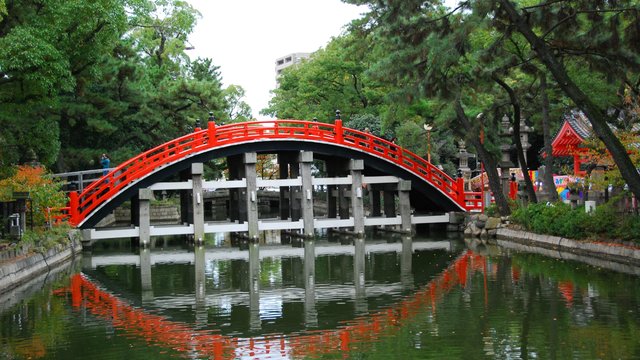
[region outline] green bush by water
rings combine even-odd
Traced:
[[[71,226],[67,224],[64,224],[55,226],[50,229],[42,229],[26,230],[20,241],[21,246],[27,246],[37,252],[44,252],[57,246],[66,246],[70,243],[69,234]]]
[[[611,204],[605,204],[597,207],[594,212],[587,214],[583,206],[572,209],[570,205],[560,202],[548,205],[540,203],[518,208],[512,212],[512,221],[517,224],[522,225],[526,230],[542,234],[546,234],[574,239],[617,240],[640,242],[640,219],[637,215],[617,213]]]

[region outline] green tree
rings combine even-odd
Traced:
[[[251,120],[253,118],[250,106],[242,99],[245,97],[245,90],[241,86],[231,84],[223,92],[226,104],[225,111],[226,117],[232,122],[242,122]]]
[[[360,43],[352,36],[348,34],[333,39],[326,47],[315,52],[310,59],[294,67],[285,69],[278,79],[278,86],[273,92],[274,96],[269,103],[267,108],[262,110],[261,114],[282,118],[303,119],[309,120],[315,117],[322,121],[330,121],[334,119],[333,115],[336,109],[340,109],[345,120],[349,119],[353,114],[378,114],[376,107],[380,105],[383,99],[382,90],[379,84],[373,81],[366,75],[367,65],[367,59],[363,58],[359,47]]]
[[[103,57],[94,81],[80,94],[65,94],[59,113],[55,114],[60,119],[62,151],[58,159],[58,170],[78,169],[96,167],[99,154],[108,152],[116,164],[152,147],[189,132],[194,128],[196,120],[206,118],[209,111],[219,116],[224,115],[225,101],[222,93],[219,67],[214,65],[211,59],[197,59],[191,62],[184,52],[187,47],[186,35],[192,31],[198,13],[188,5],[178,1],[169,3],[159,0],[156,5],[142,10],[129,20],[134,28],[118,41],[111,54]]]
[[[490,69],[486,69],[482,56],[487,54],[486,50],[495,40],[495,36],[488,27],[487,20],[476,16],[472,13],[451,12],[443,6],[442,2],[405,1],[393,3],[370,3],[371,11],[367,16],[367,20],[360,25],[377,34],[380,43],[386,50],[371,70],[379,80],[395,84],[396,97],[417,108],[416,113],[439,129],[447,129],[474,146],[485,166],[494,195],[501,214],[508,214],[510,210],[501,188],[497,168],[498,133],[490,130],[498,128],[499,110],[504,106],[499,100],[503,93],[494,78],[502,78],[497,75],[497,68],[505,63],[496,64]]]
[[[640,17],[637,13],[640,9],[636,1],[624,0],[612,2],[603,0],[593,1],[586,0],[542,2],[535,4],[516,4],[508,0],[490,1],[492,7],[490,11],[495,14],[495,21],[500,27],[520,32],[532,47],[537,57],[555,79],[564,92],[587,116],[595,133],[606,145],[625,180],[634,194],[640,197],[640,176],[623,145],[614,134],[608,124],[616,122],[619,112],[608,110],[624,107],[622,98],[616,103],[612,103],[602,106],[582,88],[570,71],[567,59],[577,58],[585,62],[594,72],[605,75],[610,82],[617,84],[619,89],[628,86],[637,90],[640,84],[632,78],[640,71],[640,59],[638,55],[640,35]]]
[[[85,84],[91,80],[95,71],[97,61],[112,50],[113,45],[126,29],[125,6],[135,10],[138,6],[136,1],[99,0],[91,3],[76,0],[64,1],[58,0],[39,2],[17,0],[0,4],[0,51],[0,123],[3,129],[0,141],[4,144],[0,155],[0,168],[6,169],[13,164],[26,161],[25,155],[33,151],[44,164],[50,165],[55,161],[60,147],[56,122],[51,121],[50,114],[58,109],[59,103],[58,95],[64,92],[82,93]]]

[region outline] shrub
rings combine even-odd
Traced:
[[[610,239],[640,239],[640,219],[636,216],[625,216],[617,214],[612,206],[607,204],[599,206],[594,213],[586,214],[583,206],[573,209],[568,205],[560,202],[553,204],[531,204],[526,207],[519,207],[512,213],[512,221],[523,226],[527,230],[539,233],[578,239],[583,239],[591,237],[598,237]]]
[[[37,252],[44,252],[58,245],[68,245],[70,242],[68,233],[71,229],[71,226],[67,224],[62,224],[49,229],[42,229],[26,230],[21,240],[21,244],[24,246],[28,246],[33,250]]]
[[[12,201],[13,192],[30,192],[31,202],[28,204],[33,212],[34,220],[34,226],[40,226],[44,225],[49,208],[60,208],[66,205],[67,198],[65,194],[61,189],[61,183],[53,180],[46,175],[46,171],[44,167],[25,165],[15,167],[14,175],[6,179],[0,180],[0,201]]]

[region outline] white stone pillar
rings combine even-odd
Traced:
[[[192,188],[193,199],[192,203],[193,209],[194,241],[198,244],[202,244],[204,237],[204,200],[202,183],[203,183],[203,163],[193,163],[191,167],[193,190]]]
[[[314,237],[314,219],[313,196],[313,190],[311,168],[313,160],[313,152],[302,151],[299,156],[299,161],[300,172],[302,179],[301,204],[302,210],[302,217],[304,226],[303,235],[307,237]]]
[[[146,188],[144,189],[139,189],[138,193],[139,217],[139,242],[141,247],[147,247],[150,243],[150,202],[153,198],[153,190]]]

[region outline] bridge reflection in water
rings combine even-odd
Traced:
[[[443,265],[418,291],[414,292],[413,254],[416,249],[446,251],[452,257],[450,242],[414,242],[406,236],[401,243],[365,244],[363,239],[354,239],[352,246],[341,246],[305,241],[304,247],[286,252],[283,248],[250,244],[248,251],[228,250],[223,253],[197,246],[192,253],[154,254],[147,248],[141,249],[135,264],[139,265],[142,308],[134,305],[137,301],[118,296],[104,289],[91,267],[101,267],[111,263],[132,263],[132,257],[119,262],[107,256],[94,256],[86,263],[86,273],[95,275],[80,274],[73,277],[69,288],[59,290],[57,294],[69,297],[73,307],[79,311],[87,311],[128,335],[141,337],[149,344],[164,348],[168,347],[189,357],[213,357],[217,359],[244,357],[294,357],[342,352],[348,351],[359,344],[376,341],[397,331],[398,327],[410,323],[417,315],[426,313],[435,316],[439,300],[452,289],[465,286],[469,277],[476,271],[486,272],[486,259],[468,250]],[[162,304],[166,297],[154,297],[152,282],[152,265],[177,260],[195,264],[195,297],[174,295],[170,300],[171,304]],[[226,257],[248,259],[248,271],[242,274],[248,283],[248,292],[235,291],[207,293],[205,272],[208,263]],[[302,271],[304,288],[261,289],[261,260],[270,257],[301,257],[304,264]],[[263,328],[269,302],[261,302],[261,298],[298,300],[304,303],[303,329],[290,329],[275,333]],[[331,286],[316,286],[316,260],[320,254],[353,254],[353,285]],[[396,252],[400,261],[400,282],[367,284],[365,275],[366,271],[367,255],[375,252]],[[239,335],[237,331],[229,333],[209,321],[209,309],[219,303],[246,305],[249,310],[247,331]],[[328,328],[320,323],[316,304],[323,300],[349,297],[354,305],[354,318],[339,321]],[[166,309],[179,307],[189,304],[196,312],[193,324],[177,321],[149,309]],[[367,297],[382,296],[389,293],[407,294],[392,305],[372,306]]]

